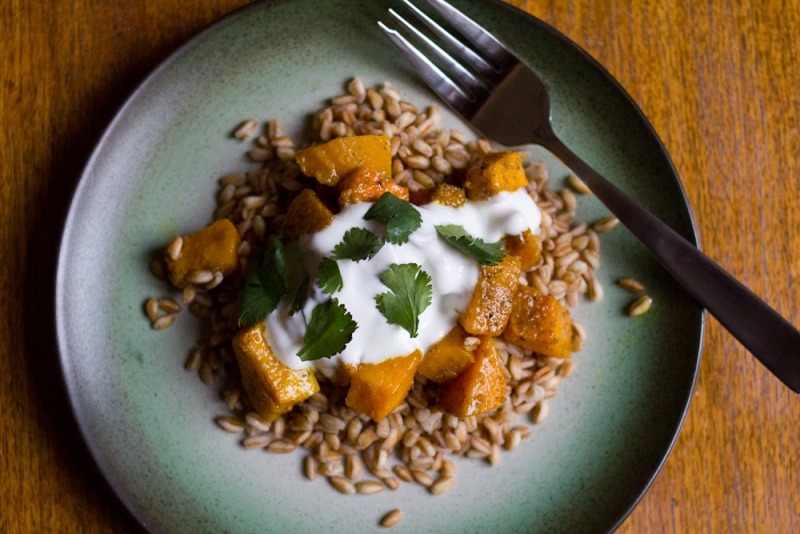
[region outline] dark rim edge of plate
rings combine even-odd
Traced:
[[[69,413],[78,430],[79,437],[92,465],[115,500],[134,524],[143,532],[150,532],[143,520],[135,513],[131,496],[118,481],[110,478],[107,465],[88,437],[83,414],[77,409],[76,394],[72,382],[67,376],[66,348],[63,343],[63,323],[59,312],[63,307],[63,285],[66,241],[75,217],[74,207],[79,199],[87,181],[85,179],[87,170],[92,168],[111,132],[136,97],[156,77],[199,40],[242,13],[265,4],[280,4],[287,0],[259,0],[235,9],[214,20],[167,55],[126,97],[96,143],[76,183],[65,217],[61,237],[59,241],[55,285],[55,325],[61,385],[69,401]],[[692,234],[690,239],[700,249],[699,236],[690,203],[673,162],[660,137],[639,106],[626,90],[606,68],[580,46],[551,25],[516,7],[499,0],[486,0],[491,4],[514,13],[575,51],[622,94],[637,117],[654,138],[686,205]],[[662,470],[673,450],[685,422],[698,379],[705,337],[706,315],[701,312],[698,353],[690,393],[684,407],[677,429],[659,465],[635,500],[619,519],[607,532],[611,533],[618,529],[640,502]]]
[[[567,36],[552,26],[523,10],[499,0],[486,0],[491,4],[512,12],[525,19],[530,23],[563,43],[576,52],[604,78],[614,86],[634,111],[637,118],[655,139],[659,150],[667,163],[669,170],[686,206],[691,230],[691,241],[700,250],[700,238],[692,210],[685,189],[672,160],[659,135],[640,107],[627,91],[605,67],[589,53]],[[681,433],[689,411],[698,380],[705,338],[706,316],[705,310],[700,307],[700,329],[696,363],[690,389],[676,430],[657,468],[634,501],[619,519],[607,532],[612,533],[622,525],[641,501],[663,469],[673,450]]]

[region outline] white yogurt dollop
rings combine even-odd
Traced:
[[[356,262],[349,260],[337,260],[343,283],[342,289],[333,295],[350,313],[358,326],[344,351],[334,358],[305,363],[296,356],[302,346],[305,329],[304,316],[310,319],[313,308],[331,298],[314,283],[302,314],[288,315],[291,299],[284,299],[279,307],[265,319],[266,335],[271,349],[284,364],[294,369],[313,367],[326,374],[330,374],[340,361],[348,364],[375,363],[421,350],[423,354],[450,331],[456,322],[460,311],[466,309],[478,279],[479,266],[475,261],[451,246],[436,233],[435,226],[449,224],[462,225],[470,235],[488,242],[496,242],[508,234],[518,234],[527,229],[534,231],[540,226],[541,213],[524,188],[512,193],[504,192],[484,201],[468,201],[463,207],[455,208],[434,203],[416,207],[422,217],[422,224],[402,246],[387,242],[372,259]],[[403,327],[388,323],[376,306],[375,296],[390,290],[380,281],[380,275],[392,264],[415,263],[432,277],[432,303],[419,317],[418,337],[413,338]],[[322,258],[330,255],[347,231],[354,227],[366,228],[377,235],[385,237],[385,226],[377,222],[364,220],[363,216],[373,204],[364,202],[346,206],[326,229],[300,238],[299,243],[305,269],[312,281],[317,278],[317,268]]]

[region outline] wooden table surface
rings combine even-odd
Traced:
[[[69,198],[91,149],[126,95],[170,52],[209,23],[245,2],[241,0],[52,0],[6,0],[0,4],[0,260],[0,486],[0,532],[133,532],[136,527],[105,487],[82,448],[60,385],[53,339],[53,294],[56,251]],[[686,188],[706,252],[798,326],[800,320],[800,166],[800,0],[724,1],[640,0],[515,0],[511,1],[564,32],[608,68],[644,110],[669,151]],[[698,389],[680,438],[662,473],[619,532],[765,532],[800,532],[800,400],[756,362],[715,320],[709,319]]]

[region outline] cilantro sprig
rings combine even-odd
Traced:
[[[351,341],[353,333],[358,326],[347,309],[334,298],[316,306],[313,310],[305,332],[303,345],[297,356],[304,361],[310,361],[325,358],[330,358],[343,351],[347,344]]]
[[[473,237],[467,233],[463,226],[450,224],[451,225],[436,225],[435,228],[439,235],[445,239],[447,243],[476,261],[480,264],[486,266],[493,266],[502,261],[506,254],[502,248],[503,242],[502,240],[495,243],[485,243],[482,239]]]
[[[410,235],[421,226],[422,218],[418,210],[409,202],[399,198],[386,191],[379,199],[366,213],[363,218],[367,220],[375,220],[386,225],[388,242],[399,245],[406,243]]]
[[[421,269],[419,265],[411,263],[405,264],[393,264],[381,274],[380,281],[392,291],[376,295],[377,307],[390,324],[397,324],[409,332],[412,338],[418,336],[419,316],[431,303],[432,286],[430,275]]]
[[[239,296],[239,310],[240,308],[239,326],[250,326],[262,320],[276,308],[282,299],[288,292],[286,277],[286,261],[285,250],[288,240],[283,234],[274,237],[266,254],[262,256],[256,255],[251,261],[251,267],[246,280],[245,285]]]
[[[294,316],[297,312],[302,310],[308,298],[308,291],[310,280],[308,276],[306,275],[300,284],[295,294],[289,313],[290,316]]]
[[[337,263],[333,259],[325,257],[321,261],[319,265],[317,283],[324,293],[331,295],[336,292],[342,289],[343,285],[342,277]]]
[[[349,259],[355,261],[360,261],[366,259],[371,259],[383,247],[384,243],[383,239],[366,229],[358,227],[354,227],[347,231],[344,235],[341,242],[334,247],[332,257],[333,260],[338,260]]]

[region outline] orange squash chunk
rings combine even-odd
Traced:
[[[307,176],[314,177],[321,183],[327,185],[337,185],[345,176],[359,167],[368,167],[388,178],[392,177],[390,138],[385,135],[367,135],[363,136],[340,137],[321,145],[298,151],[295,158],[303,173]]]
[[[441,386],[438,406],[446,412],[461,418],[485,413],[503,405],[506,394],[506,380],[502,371],[502,364],[490,336],[482,336],[481,343],[476,352],[475,361],[467,369],[454,379]]]
[[[554,298],[549,295],[542,295],[533,288],[520,285],[514,298],[512,312],[503,335],[507,340],[520,346],[545,356],[559,358],[569,358],[572,354],[572,320],[569,311]]]
[[[426,189],[421,189],[415,192],[409,192],[409,201],[416,206],[422,206],[430,203],[433,195],[434,189],[430,188]]]
[[[179,257],[174,260],[167,254],[166,261],[170,281],[176,286],[182,288],[190,284],[184,279],[190,272],[200,270],[209,270],[213,272],[222,272],[223,276],[229,276],[238,270],[239,262],[237,250],[241,244],[241,239],[236,228],[230,220],[223,219],[189,236],[184,237]]]
[[[428,379],[438,383],[442,383],[454,378],[475,361],[475,353],[465,348],[464,342],[470,335],[457,323],[450,332],[439,341],[431,346],[425,354],[417,372]]]
[[[297,239],[300,235],[316,232],[322,230],[331,224],[333,218],[333,214],[323,203],[314,191],[310,189],[306,189],[296,196],[292,201],[288,208],[286,216],[284,220],[283,231],[293,240]]]
[[[350,388],[345,400],[347,406],[370,417],[375,421],[382,420],[403,402],[413,384],[414,376],[422,358],[422,352],[418,350],[407,356],[393,358],[377,364],[360,364],[356,366],[351,366]]]
[[[339,205],[343,207],[347,204],[354,204],[358,202],[375,202],[387,191],[404,200],[409,200],[409,193],[408,188],[397,184],[391,177],[369,167],[361,167],[347,174],[339,183],[341,192],[338,199]]]
[[[294,370],[281,363],[271,350],[266,339],[263,322],[255,326],[244,328],[238,332],[232,341],[233,348],[241,371],[243,388],[249,402],[257,413],[267,421],[274,421],[281,415],[291,410],[294,405],[305,400],[320,390],[312,369]]]
[[[486,156],[468,170],[465,185],[468,198],[472,200],[480,200],[489,198],[503,191],[513,192],[527,185],[527,181],[522,164],[522,160],[518,153],[513,151],[493,153]]]
[[[464,330],[474,335],[499,335],[503,332],[512,309],[512,301],[518,284],[521,271],[520,260],[514,256],[507,254],[501,263],[494,266],[481,266],[479,278],[470,301],[459,321]]]
[[[534,267],[541,262],[542,255],[534,236],[529,229],[518,235],[507,235],[505,239],[506,247],[507,251],[512,255],[520,259],[522,271],[526,271],[532,267]]]
[[[466,203],[466,198],[464,190],[456,186],[448,184],[438,184],[433,193],[430,201],[438,203],[443,205],[457,208],[462,206]]]

